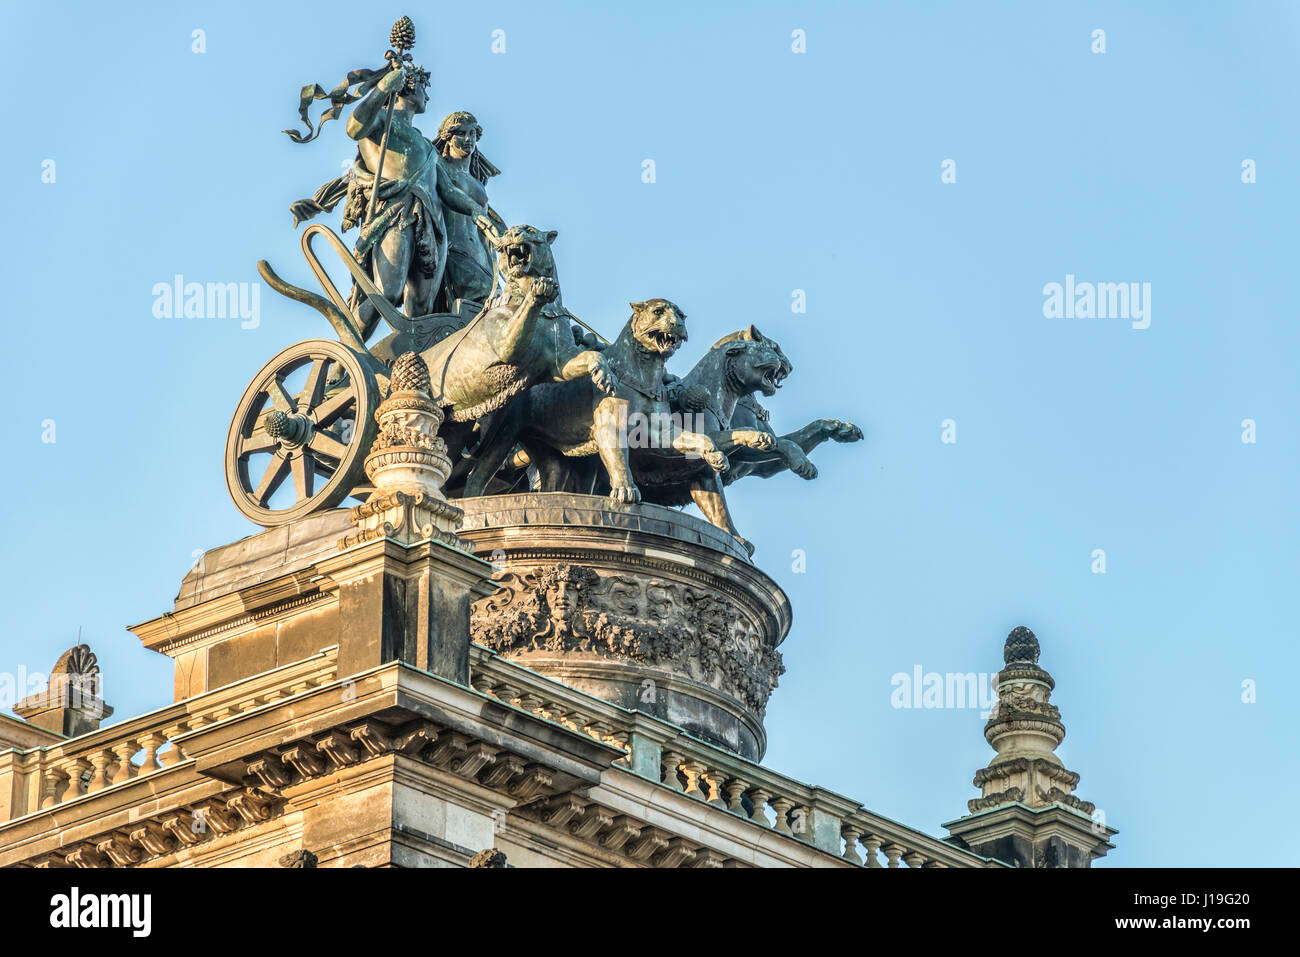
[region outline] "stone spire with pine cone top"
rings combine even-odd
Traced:
[[[1066,768],[1054,751],[1066,736],[1059,709],[1049,701],[1056,682],[1038,663],[1041,647],[1032,630],[1022,626],[1010,631],[1004,644],[1004,669],[996,675],[997,700],[985,725],[984,736],[996,753],[987,766],[976,772],[973,784],[981,789],[981,796],[968,802],[969,815],[946,825],[955,843],[1020,866],[1049,867],[1085,867],[1112,847],[1108,838],[1117,832],[1105,825],[1105,814],[1073,794],[1080,775]]]
[[[1066,768],[1054,752],[1066,735],[1058,708],[1049,702],[1055,683],[1051,675],[1039,666],[1040,645],[1034,633],[1022,625],[1009,633],[1004,646],[1004,668],[997,676],[997,700],[991,712],[983,734],[996,753],[987,767],[977,772],[974,783],[982,789],[982,796],[967,803],[972,813],[1004,803],[1018,802],[1034,808],[1060,801],[1090,816],[1095,806],[1071,795],[1080,777]]]

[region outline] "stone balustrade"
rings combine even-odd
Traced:
[[[847,817],[840,826],[843,843],[842,855],[846,860],[871,868],[963,867],[1004,866],[1001,862],[983,858],[949,844],[937,838],[918,832],[868,811],[864,808]]]
[[[869,811],[851,800],[820,787],[807,785],[773,772],[730,751],[710,745],[655,717],[616,706],[514,664],[481,647],[471,646],[471,685],[478,691],[626,750],[628,756],[616,764],[683,794],[745,818],[759,826],[807,843],[862,867],[971,867],[1004,866]]]
[[[471,685],[475,690],[616,747],[629,753],[632,729],[627,710],[505,661],[488,650],[476,645],[471,645]],[[628,757],[618,762],[626,764]]]
[[[836,793],[787,778],[729,751],[691,736],[675,725],[639,711],[625,709],[512,663],[479,646],[471,646],[471,685],[477,692],[624,751],[613,770],[630,773],[864,868],[1002,866],[992,861],[881,816]],[[336,649],[330,648],[309,659],[165,707],[125,722],[42,749],[9,753],[8,768],[0,767],[0,786],[11,794],[9,821],[185,764],[185,736],[221,721],[274,704],[335,680]],[[107,847],[100,850],[110,860],[119,849]]]
[[[9,811],[0,824],[55,806],[185,763],[186,759],[180,737],[229,717],[251,711],[334,680],[336,650],[331,648],[303,661],[270,671],[259,677],[175,703],[124,722],[47,747],[20,753],[6,776],[0,773],[0,785],[10,794]]]

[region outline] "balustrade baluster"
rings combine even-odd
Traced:
[[[872,868],[878,868],[882,867],[878,855],[878,850],[884,841],[881,838],[873,834],[869,834],[861,838],[861,842],[866,851],[865,856],[865,866]]]
[[[681,766],[686,779],[685,794],[700,800],[706,800],[704,793],[699,786],[701,776],[707,771],[707,767],[699,761],[691,760],[685,760]]]
[[[772,797],[772,792],[763,788],[759,787],[750,790],[747,795],[751,802],[752,808],[749,818],[764,827],[772,827],[764,811],[767,803]]]
[[[726,809],[727,805],[723,798],[723,789],[726,779],[725,774],[716,769],[707,769],[702,776],[708,788],[707,803]]]
[[[110,783],[115,784],[122,783],[136,776],[137,771],[131,760],[140,749],[139,743],[132,739],[127,739],[113,746],[111,750],[116,760],[116,770],[111,779]]]
[[[104,749],[91,754],[89,760],[93,770],[87,789],[88,793],[95,792],[106,787],[111,783],[109,770],[113,763],[114,756],[111,750]]]
[[[727,808],[734,813],[744,816],[745,812],[743,804],[743,795],[750,787],[749,783],[741,779],[737,778],[729,781],[726,786],[727,798]]]
[[[68,789],[70,785],[68,771],[63,767],[56,767],[45,768],[42,778],[40,808],[44,809],[56,806],[61,803],[63,795]]]
[[[846,823],[841,825],[841,835],[844,839],[845,844],[842,857],[856,864],[862,864],[863,860],[857,850],[857,840],[863,834],[863,829],[852,824]]]
[[[673,751],[665,750],[662,755],[663,784],[672,789],[680,792],[684,789],[678,777],[678,770],[684,760],[683,755]]]
[[[160,732],[153,732],[141,737],[141,743],[145,752],[145,756],[139,770],[139,774],[147,774],[161,769],[161,764],[158,757],[158,751],[167,741],[166,735]]]
[[[794,806],[794,802],[784,797],[776,796],[771,801],[771,805],[775,813],[775,830],[781,833],[794,836],[788,820],[789,813]]]

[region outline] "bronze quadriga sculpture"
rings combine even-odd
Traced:
[[[299,144],[314,141],[324,124],[353,106],[345,126],[358,148],[351,172],[290,206],[296,224],[343,204],[343,231],[360,231],[352,250],[332,229],[316,222],[302,231],[302,251],[322,290],[320,294],[287,282],[263,260],[258,269],[273,289],[322,313],[338,338],[306,340],[280,352],[253,378],[237,407],[226,442],[226,477],[231,496],[244,516],[263,526],[281,525],[371,494],[363,465],[376,436],[375,411],[388,392],[391,366],[401,354],[418,353],[429,370],[431,396],[444,412],[440,433],[453,463],[444,491],[455,498],[512,491],[573,492],[608,496],[613,507],[694,502],[707,519],[752,552],[731,521],[723,487],[746,475],[769,476],[788,468],[806,479],[817,474],[806,454],[823,440],[857,441],[862,431],[839,420],[817,420],[795,433],[778,437],[754,394],[773,395],[793,368],[778,345],[751,327],[721,339],[683,380],[664,368],[686,338],[685,313],[665,298],[633,303],[633,316],[611,344],[564,307],[552,249],[557,233],[522,225],[510,227],[487,203],[486,182],[499,171],[477,151],[482,128],[466,110],[451,113],[430,140],[414,124],[425,108],[429,74],[413,63],[414,25],[404,17],[394,27],[382,67],[354,70],[330,92],[312,84],[303,88],[298,112],[309,132],[286,131]],[[325,240],[353,278],[349,296],[337,290],[316,253],[316,240]],[[318,101],[329,101],[314,128],[309,109]],[[390,333],[376,337],[381,321]]]

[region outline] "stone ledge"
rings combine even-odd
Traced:
[[[259,583],[282,577],[337,552],[337,540],[342,534],[352,531],[349,509],[336,509],[315,514],[296,522],[262,531],[229,544],[209,549],[184,577],[174,604],[174,612],[242,590]]]
[[[703,520],[671,508],[650,504],[614,505],[606,497],[557,492],[498,495],[456,500],[465,512],[463,531],[506,526],[577,526],[617,528],[660,537],[716,550],[748,563],[748,557],[735,539]]]

